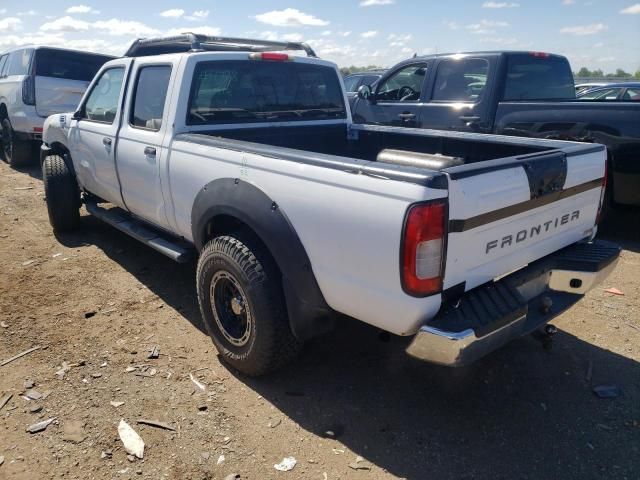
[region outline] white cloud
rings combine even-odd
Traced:
[[[22,22],[19,18],[13,17],[6,18],[0,19],[0,32],[14,32],[20,30],[22,26]]]
[[[474,34],[484,35],[489,34],[495,33],[497,28],[504,28],[509,26],[509,22],[488,20],[482,19],[479,23],[469,24],[464,27]]]
[[[303,40],[303,36],[301,34],[297,33],[289,33],[291,34],[286,34],[282,36],[282,40],[290,42],[300,42]]]
[[[6,14],[7,10],[3,8],[4,9],[0,9],[0,15],[2,15]]]
[[[90,28],[90,23],[82,20],[75,19],[70,16],[64,16],[66,17],[61,17],[50,22],[45,23],[40,27],[41,31],[48,32],[79,32],[86,31]]]
[[[326,30],[321,33],[322,36],[328,36],[332,35],[332,31],[330,30]]]
[[[80,4],[82,5],[77,5],[67,8],[66,13],[77,14],[82,14],[87,13],[94,14],[98,14],[101,12],[100,11],[92,8],[92,7],[86,5]]]
[[[361,7],[378,6],[386,5],[390,5],[395,3],[395,0],[361,0],[359,4]]]
[[[499,2],[489,1],[482,4],[482,8],[498,9],[507,8],[513,8],[518,7],[521,5],[519,3]]]
[[[350,31],[343,31],[345,32],[340,32],[340,35],[344,37],[346,37],[350,36],[352,32]]]
[[[441,23],[446,26],[451,30],[458,30],[461,28],[460,24],[454,21],[445,20]]]
[[[293,8],[287,8],[283,10],[275,10],[261,14],[255,15],[253,18],[258,21],[266,24],[281,27],[321,26],[325,26],[329,24],[329,22],[318,18],[312,15],[305,13]]]
[[[298,33],[291,33],[280,35],[274,31],[264,31],[259,33],[259,37],[265,40],[274,41],[278,41],[299,42],[303,41],[304,38],[302,34]]]
[[[121,20],[113,17],[112,19],[104,21],[96,21],[91,25],[96,29],[113,36],[127,36],[144,37],[161,34],[161,32],[146,25],[136,21]],[[186,29],[182,31],[188,31],[191,29]]]
[[[184,18],[188,20],[194,21],[198,21],[207,19],[209,15],[210,11],[208,10],[196,10],[190,15],[185,16]]]
[[[621,14],[640,14],[640,2],[625,8],[620,11]]]
[[[565,27],[560,30],[560,33],[565,34],[569,34],[579,36],[591,35],[599,33],[609,28],[604,24],[598,23],[596,24],[584,25]]]
[[[563,0],[562,4],[566,6],[575,4],[575,0]]]
[[[410,34],[391,34],[386,38],[389,40],[406,42],[412,39],[412,35]]]
[[[37,15],[38,12],[35,10],[29,10],[25,11],[22,11],[17,13],[18,16],[33,16]]]
[[[162,12],[159,15],[163,17],[170,18],[179,18],[183,16],[185,12],[183,9],[179,9],[175,8],[176,9],[169,9]]]
[[[372,31],[367,31],[360,34],[360,37],[365,39],[372,38],[377,36],[379,32],[374,30],[370,30]]]
[[[166,32],[166,35],[171,36],[179,35],[183,33],[188,32],[210,36],[220,36],[222,33],[221,29],[217,27],[205,26],[192,26],[188,27],[180,28],[175,28],[170,30]]]

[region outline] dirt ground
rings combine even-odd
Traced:
[[[178,265],[93,218],[84,215],[80,232],[55,238],[48,223],[42,183],[37,168],[17,172],[0,163],[0,362],[37,345],[41,348],[0,368],[0,479],[68,478],[73,479],[224,479],[235,472],[243,479],[583,479],[639,479],[640,469],[640,212],[615,213],[600,235],[620,242],[625,249],[617,269],[604,286],[590,292],[580,304],[553,322],[560,329],[549,352],[531,337],[518,340],[468,369],[454,371],[417,362],[403,354],[408,339],[392,338],[387,342],[375,329],[347,319],[330,335],[310,343],[296,363],[280,372],[262,379],[248,379],[223,367],[201,326],[194,286],[195,265]],[[128,459],[116,430],[122,418],[140,434],[146,445],[144,460]],[[615,385],[621,392],[617,398],[599,399],[591,390],[596,385]],[[295,457],[297,464],[292,471],[280,472],[273,467],[286,457]],[[30,434],[27,426],[55,417],[46,430]],[[140,418],[166,423],[175,431],[138,424]],[[613,286],[625,293],[615,297],[602,289]],[[159,359],[147,359],[154,345],[160,347]],[[36,384],[29,393],[40,400],[25,399],[30,380]],[[204,392],[192,381],[190,375],[205,388]],[[12,398],[1,407],[5,393]]]

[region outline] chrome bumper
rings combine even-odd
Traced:
[[[539,261],[494,283],[477,288],[466,293],[452,304],[444,306],[436,318],[422,326],[407,349],[408,354],[424,361],[453,367],[467,365],[497,349],[514,339],[532,332],[545,324],[580,300],[586,292],[599,284],[615,269],[619,256],[620,248],[606,242],[593,242],[564,250]],[[455,324],[455,328],[445,328],[451,324]]]

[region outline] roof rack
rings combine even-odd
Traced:
[[[210,36],[187,32],[180,35],[174,36],[151,38],[144,38],[135,40],[124,55],[126,57],[133,57],[164,54],[169,53],[212,51],[239,51],[262,52],[271,51],[304,50],[309,57],[316,57],[315,53],[311,47],[305,43],[299,42],[281,42],[265,40],[238,38]]]

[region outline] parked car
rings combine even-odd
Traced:
[[[589,89],[577,95],[578,100],[591,101],[640,101],[640,82],[629,82],[627,83],[613,83],[606,86]]]
[[[12,49],[0,55],[0,120],[1,126],[0,155],[13,166],[23,165],[37,157],[37,150],[32,147],[40,145],[44,120],[48,115],[73,110],[77,105],[89,83],[103,64],[114,57],[72,50],[41,46]]]
[[[577,84],[575,85],[576,95],[577,95],[591,89],[608,85],[608,82],[595,82],[593,83],[587,83]]]
[[[403,62],[388,70],[374,88],[360,87],[361,96],[352,107],[353,122],[419,128],[451,130],[592,142],[607,145],[610,171],[610,198],[613,203],[640,206],[640,103],[622,102],[594,102],[576,101],[573,77],[569,63],[564,57],[545,53],[509,51],[435,55],[415,58]]]
[[[383,74],[385,70],[370,70],[372,71],[361,72],[348,75],[344,77],[344,83],[349,103],[352,104],[356,97],[358,88],[363,85],[374,85]]]
[[[305,340],[326,332],[341,313],[395,334],[414,336],[408,353],[424,360],[454,366],[471,362],[515,338],[536,331],[575,302],[613,270],[620,251],[616,246],[593,240],[604,190],[606,151],[602,145],[352,124],[337,65],[318,59],[308,45],[192,35],[136,41],[124,57],[104,64],[75,112],[51,116],[44,125],[43,174],[49,219],[56,232],[77,229],[82,202],[90,213],[175,260],[186,262],[193,253],[198,256],[196,285],[203,322],[222,358],[245,374],[260,375],[291,360]],[[306,50],[307,58],[289,55],[292,49]]]

